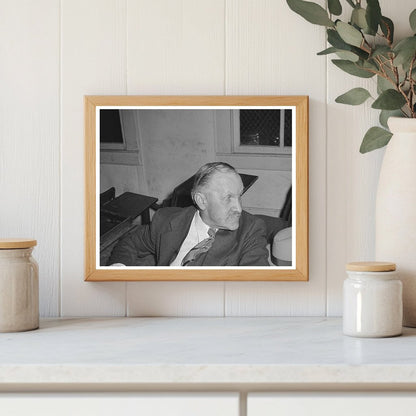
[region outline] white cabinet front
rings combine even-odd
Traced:
[[[29,393],[25,394],[17,393],[0,394],[0,414],[6,416],[19,416],[23,415],[42,416],[138,416],[196,416],[239,416],[239,397],[237,393],[211,393],[207,394],[203,393]]]
[[[391,392],[361,393],[357,392],[351,393],[329,392],[309,393],[297,392],[295,393],[254,393],[248,395],[247,408],[247,416],[378,416],[409,415],[414,414],[416,407],[416,393],[397,393]]]

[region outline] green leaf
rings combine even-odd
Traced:
[[[360,153],[366,153],[379,148],[386,146],[390,140],[393,134],[386,130],[379,127],[371,127],[366,133],[361,144],[360,149]]]
[[[337,50],[336,55],[343,60],[347,60],[353,62],[358,62],[359,60],[359,56],[358,56],[352,52],[343,50]]]
[[[386,110],[394,110],[399,109],[405,105],[406,101],[402,94],[397,91],[393,89],[388,89],[383,91],[375,101],[372,105],[372,108]]]
[[[360,31],[355,28],[351,25],[341,21],[336,22],[336,29],[342,40],[348,44],[358,47],[360,47],[363,41],[363,37]]]
[[[342,50],[332,47],[330,47],[316,54],[319,55],[326,55],[334,53],[336,53],[338,57],[345,60],[349,60],[353,62],[357,62],[359,60],[359,56],[358,56],[352,52],[344,50]]]
[[[392,53],[392,49],[390,47],[386,46],[376,46],[376,47],[372,52],[371,57],[383,56],[389,59],[389,53]]]
[[[344,42],[337,31],[333,29],[327,29],[327,37],[328,43],[329,43],[334,47],[338,49],[343,49],[347,50],[349,49],[348,45]]]
[[[366,89],[362,88],[353,88],[347,92],[337,97],[335,100],[338,103],[346,104],[351,105],[359,105],[363,103],[371,96],[370,94]]]
[[[365,32],[368,31],[368,26],[366,18],[366,10],[363,8],[359,7],[354,9],[351,15],[351,23],[357,26],[365,31]]]
[[[375,35],[377,32],[381,19],[382,16],[380,7],[379,2],[378,0],[367,0],[366,18],[369,30],[369,33]]]
[[[392,83],[385,78],[378,76],[377,77],[377,90],[378,94],[381,94],[382,92],[392,88]]]
[[[328,8],[330,13],[334,15],[339,16],[342,12],[342,8],[341,4],[339,0],[328,0]]]
[[[411,28],[415,33],[416,31],[416,9],[412,11],[409,17],[409,21]]]
[[[384,91],[389,89],[393,89],[396,84],[397,80],[396,79],[396,75],[389,66],[385,65],[383,67],[386,75],[389,79],[387,79],[383,77],[377,76],[377,90],[378,94],[379,94]],[[398,82],[403,82],[405,74],[401,70],[399,73],[399,77]],[[391,81],[389,81],[390,78]]]
[[[402,112],[399,110],[382,110],[380,113],[379,119],[380,123],[383,127],[388,128],[388,126],[387,122],[390,117],[400,117],[402,116]]]
[[[298,14],[311,23],[324,26],[329,26],[331,27],[335,25],[329,18],[327,11],[319,5],[315,3],[301,0],[286,0],[288,5],[294,12]]]
[[[362,68],[367,69],[369,69],[375,71],[379,71],[379,65],[374,60],[373,62],[364,60],[362,63]]]
[[[317,53],[317,55],[325,55],[329,54],[334,53],[339,50],[333,47],[330,47],[326,49]]]
[[[416,53],[416,36],[412,36],[402,40],[394,47],[394,51],[396,55],[394,59],[394,64],[398,66],[398,65],[402,65],[403,69],[406,71],[408,70],[411,62]]]
[[[336,30],[332,29],[328,29],[327,32],[327,37],[328,43],[329,43],[334,47],[340,50],[345,50],[350,51],[354,53],[358,56],[363,59],[368,59],[368,53],[354,46],[350,45],[345,42],[344,41]]]
[[[381,18],[380,27],[383,33],[390,43],[390,44],[393,43],[394,33],[394,24],[390,18],[383,16]]]
[[[331,61],[338,67],[344,71],[354,76],[360,77],[363,78],[370,78],[374,76],[375,74],[359,67],[357,64],[347,60],[335,60],[335,59]]]

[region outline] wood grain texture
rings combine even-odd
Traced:
[[[308,98],[304,96],[263,97],[235,96],[226,97],[216,96],[186,96],[170,97],[150,96],[146,97],[140,96],[117,97],[111,96],[86,96],[85,101],[85,122],[86,220],[85,274],[88,281],[112,281],[125,280],[130,281],[139,280],[148,281],[155,280],[166,281],[237,280],[246,281],[257,280],[261,281],[278,280],[288,281],[299,280],[308,280],[308,127]],[[229,268],[217,269],[213,268],[195,269],[191,268],[181,269],[144,268],[140,269],[127,268],[105,269],[98,269],[96,257],[96,200],[97,190],[95,185],[96,177],[96,106],[116,106],[120,109],[124,106],[157,105],[202,105],[198,103],[211,106],[242,105],[281,106],[288,105],[296,107],[296,184],[293,196],[296,208],[293,217],[296,232],[294,269],[276,268],[251,268],[247,270],[240,268],[233,269]]]
[[[16,239],[0,239],[0,249],[15,249],[28,248],[33,247],[37,245],[37,241],[35,240],[21,239],[14,238]]]
[[[59,2],[52,0],[42,0],[35,2],[17,0],[1,2],[0,47],[1,64],[0,69],[1,86],[0,103],[0,186],[2,196],[0,208],[0,236],[7,238],[17,237],[38,239],[38,245],[32,254],[39,264],[40,316],[57,316],[59,312],[60,274],[60,254],[59,213],[60,209],[59,186],[60,181],[59,168],[60,153],[59,136]]]
[[[326,286],[325,265],[325,251],[326,247],[325,230],[326,191],[325,187],[326,169],[325,149],[326,143],[325,91],[326,87],[325,62],[319,61],[313,46],[317,50],[324,49],[325,43],[324,33],[303,20],[289,9],[285,2],[277,2],[270,0],[262,0],[254,2],[249,0],[229,0],[226,5],[226,94],[279,94],[283,95],[308,94],[310,103],[309,124],[310,145],[309,150],[310,176],[309,190],[310,246],[309,283],[283,283],[251,283],[226,283],[226,315],[233,316],[280,315],[314,315],[325,314],[325,290]],[[311,47],[305,48],[305,38]]]
[[[62,5],[62,24],[61,28],[62,44],[61,64],[62,68],[61,90],[62,98],[62,181],[61,185],[62,205],[62,316],[112,315],[117,316],[125,314],[125,283],[92,285],[83,282],[84,270],[84,231],[85,227],[84,212],[84,198],[95,185],[94,176],[85,181],[84,166],[93,165],[95,154],[88,153],[89,159],[84,161],[84,113],[83,96],[87,94],[115,94],[126,93],[126,0],[95,0],[86,2],[79,0],[63,0]],[[83,186],[87,182],[87,189]]]
[[[372,262],[355,262],[347,263],[346,270],[350,271],[363,272],[388,272],[396,270],[396,264],[388,262],[380,262],[374,261]]]

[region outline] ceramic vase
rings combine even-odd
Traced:
[[[381,169],[376,202],[376,259],[380,261],[390,261],[396,263],[400,280],[403,282],[403,324],[407,326],[416,327],[416,119],[391,117],[388,122],[389,127],[393,135],[386,149]]]

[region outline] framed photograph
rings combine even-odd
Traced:
[[[85,96],[86,237],[85,241],[86,281],[196,281],[207,280],[240,281],[308,281],[308,96]]]

